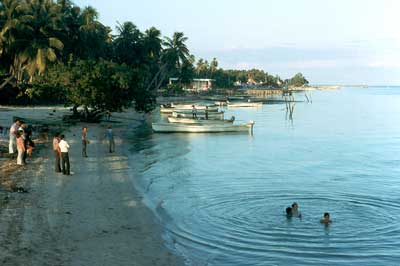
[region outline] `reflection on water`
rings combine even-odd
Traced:
[[[131,163],[135,170],[134,181],[146,196],[147,203],[154,208],[166,226],[171,243],[187,257],[189,265],[400,265],[400,129],[400,88],[350,89],[312,93],[313,104],[296,103],[293,119],[293,124],[285,119],[285,104],[264,105],[262,109],[243,109],[227,110],[227,116],[234,114],[240,120],[255,120],[254,137],[243,134],[152,134],[149,122],[145,123],[140,132],[133,133]],[[303,215],[301,220],[296,218],[286,219],[284,209],[296,200]],[[329,212],[333,221],[332,225],[325,226],[318,223],[324,212]]]

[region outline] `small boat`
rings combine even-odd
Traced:
[[[160,109],[160,113],[165,113],[169,114],[167,113],[172,113],[175,109],[176,108],[169,107],[165,107],[161,106]]]
[[[205,104],[171,104],[171,107],[178,109],[192,109],[194,105],[196,109],[201,110],[207,109],[206,108],[207,106],[209,110],[218,109],[218,106],[214,104],[210,105]]]
[[[170,105],[164,106],[166,105],[161,105],[160,108],[160,112],[163,113],[172,113],[173,111],[186,112],[192,111],[192,105]],[[211,112],[218,112],[218,106],[214,105],[210,106],[208,106],[208,111]],[[204,110],[206,109],[206,105],[195,105],[196,109],[199,110]]]
[[[252,133],[253,129],[255,123],[252,121],[248,122],[250,123],[238,125],[224,124],[207,125],[207,124],[202,125],[196,124],[190,124],[168,123],[152,123],[152,127],[155,132],[166,133],[180,132],[181,133],[210,133],[233,132],[247,132]]]
[[[239,108],[246,107],[262,107],[263,103],[259,102],[240,102],[236,103],[227,103],[227,107],[230,108],[241,107]]]
[[[172,114],[173,117],[187,118],[193,118],[192,112],[177,112],[176,111],[172,112]],[[211,119],[224,119],[224,112],[209,112],[208,114],[208,118]],[[203,111],[197,111],[197,117],[200,118],[205,118],[205,112]]]
[[[186,118],[182,118],[174,117],[170,116],[169,118],[168,116],[168,122],[173,123],[193,124],[226,124],[231,124],[234,122],[235,118],[236,117],[232,117],[232,118],[228,120],[212,119],[200,119]]]
[[[226,106],[227,104],[227,102],[225,101],[216,101],[215,104],[219,106]]]

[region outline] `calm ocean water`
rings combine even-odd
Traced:
[[[400,87],[374,87],[366,89],[353,88],[331,91],[312,91],[313,104],[296,103],[293,122],[286,120],[284,104],[265,105],[260,109],[239,109],[227,110],[227,117],[233,114],[240,120],[255,120],[254,136],[243,134],[153,134],[149,119],[142,129],[132,135],[131,163],[134,169],[133,180],[145,195],[146,201],[155,210],[165,227],[167,241],[185,256],[189,265],[346,265],[381,266],[400,265]],[[286,219],[283,211],[294,201],[298,202],[303,219]],[[324,212],[330,212],[333,223],[327,227],[320,224],[319,220]],[[304,101],[304,93],[296,94],[296,99]],[[154,114],[153,120],[161,119],[158,114]]]

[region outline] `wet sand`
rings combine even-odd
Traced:
[[[116,152],[112,154],[108,153],[105,135],[106,123],[94,124],[87,124],[90,143],[88,147],[88,158],[82,158],[81,151],[80,131],[83,124],[79,123],[69,127],[64,133],[71,147],[70,154],[72,176],[65,176],[54,172],[54,160],[51,145],[51,137],[36,150],[33,159],[23,168],[14,169],[7,178],[27,189],[29,193],[14,193],[0,192],[0,265],[8,266],[27,265],[48,266],[63,265],[88,265],[136,265],[140,266],[155,265],[183,265],[183,260],[166,247],[162,235],[162,227],[153,214],[142,202],[142,197],[135,189],[129,177],[128,144],[124,142],[127,123],[135,123],[135,119],[141,119],[141,115],[129,112],[112,117],[114,132],[116,139]],[[10,114],[23,117],[36,116],[45,120],[50,111],[45,108],[41,110],[24,110],[0,111],[0,125],[9,125]],[[62,108],[50,117],[56,122],[66,110]],[[10,162],[6,160],[0,163],[5,169]]]

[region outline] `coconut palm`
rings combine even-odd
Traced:
[[[61,18],[57,5],[51,0],[28,0],[24,1],[9,1],[7,20],[0,35],[4,45],[3,53],[6,52],[12,59],[10,73],[16,78],[18,83],[22,82],[26,73],[31,81],[34,75],[43,73],[49,62],[54,62],[57,58],[57,51],[63,50],[63,44],[59,39],[55,37],[55,33],[58,29]]]
[[[102,57],[105,53],[107,46],[112,40],[111,33],[111,29],[105,26],[98,21],[98,13],[93,7],[87,6],[82,12],[80,17],[79,38],[80,41],[78,55],[79,57],[96,59]]]
[[[145,31],[144,38],[144,46],[149,57],[154,60],[158,60],[160,57],[162,49],[162,44],[161,33],[157,28],[153,27],[151,27],[151,28]]]
[[[31,16],[31,20],[26,22],[29,26],[29,30],[26,35],[29,38],[25,48],[19,55],[22,61],[25,61],[27,71],[31,80],[36,73],[41,74],[44,72],[48,64],[57,60],[57,57],[63,49],[64,45],[61,40],[57,36],[56,32],[60,30],[60,28],[62,17],[60,10],[60,6],[56,5],[52,0],[27,0],[27,5],[25,5],[27,9],[27,13]]]
[[[0,9],[1,28],[0,37],[0,55],[3,63],[7,62],[10,66],[10,72],[13,72],[13,67],[14,67],[12,63],[13,59],[13,55],[17,52],[19,47],[21,43],[19,39],[21,33],[24,29],[23,21],[28,18],[20,13],[23,5],[22,1],[9,0],[5,0],[1,2]]]
[[[114,52],[116,60],[120,63],[125,63],[129,65],[138,65],[143,63],[144,53],[143,48],[142,37],[143,35],[137,27],[131,22],[125,22],[121,24],[119,22],[116,29],[117,30],[117,34],[114,41]]]
[[[167,60],[171,63],[175,64],[176,68],[180,69],[183,63],[188,61],[188,59],[190,55],[189,50],[186,45],[185,42],[189,39],[183,35],[185,34],[181,32],[175,32],[172,38],[170,38],[166,37],[165,40],[164,44],[165,48],[164,53]]]

